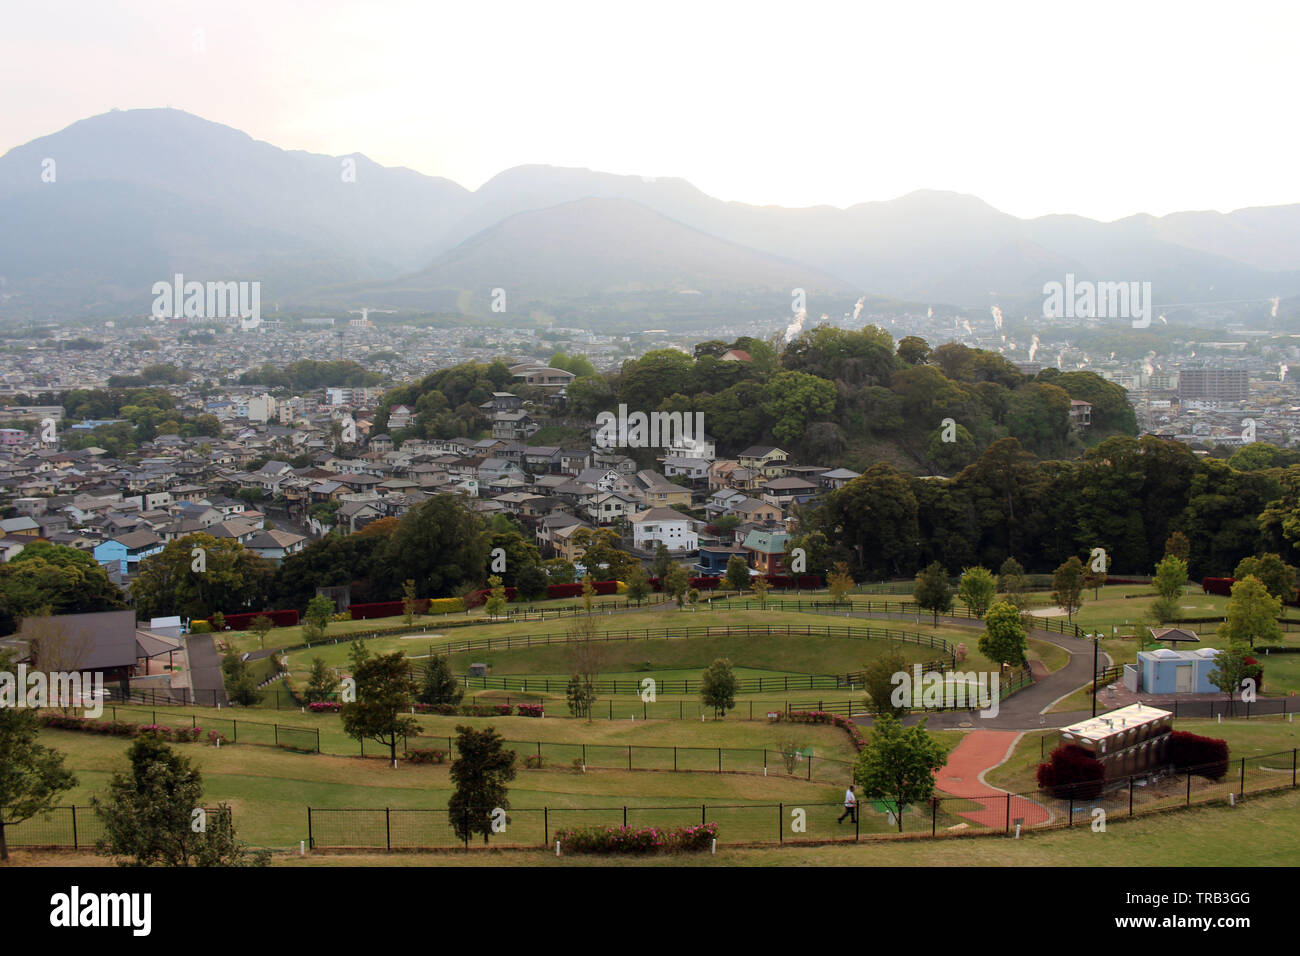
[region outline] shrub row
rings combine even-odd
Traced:
[[[655,828],[637,828],[622,826],[573,828],[560,830],[555,833],[563,851],[575,853],[646,854],[665,851],[696,852],[709,849],[717,834],[717,823],[707,823],[670,830]]]
[[[818,710],[819,711],[792,711],[788,713],[782,713],[778,719],[794,723],[828,724],[842,729],[848,734],[856,750],[860,752],[866,747],[866,741],[856,724],[851,718]]]
[[[84,717],[67,716],[60,714],[42,714],[40,718],[42,726],[58,729],[124,737],[150,737],[166,741],[181,743],[196,742],[204,737],[203,729],[197,726],[173,728],[156,724],[142,725],[116,720],[100,720]],[[228,741],[225,736],[214,730],[209,730],[206,735],[207,743],[215,745],[219,739],[224,745]]]
[[[403,759],[413,763],[426,764],[442,764],[446,762],[448,755],[448,751],[436,749],[424,749],[418,748],[405,751],[403,755]]]

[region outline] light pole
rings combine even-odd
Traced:
[[[1094,674],[1092,698],[1092,717],[1096,717],[1097,676],[1097,671],[1100,631],[1093,633],[1094,648],[1093,665]]]

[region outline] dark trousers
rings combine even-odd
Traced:
[[[844,813],[837,819],[837,823],[842,823],[846,817],[856,824],[856,805],[846,805]]]

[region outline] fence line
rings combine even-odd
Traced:
[[[93,848],[107,835],[103,823],[93,806],[66,805],[53,807],[46,813],[31,817],[19,823],[6,824],[6,842],[10,848]],[[229,807],[204,808],[209,817],[225,813],[233,825],[233,810]]]
[[[1022,832],[1092,826],[1100,810],[1109,821],[1215,802],[1237,802],[1246,796],[1297,788],[1297,749],[1229,761],[1227,765],[1129,776],[1110,781],[1099,794],[1084,796],[1041,790],[966,798],[941,794],[919,805],[903,805],[901,814],[891,800],[861,800],[849,827],[842,822],[847,816],[841,803],[696,804],[671,806],[543,807],[507,808],[505,832],[490,834],[489,846],[552,848],[558,830],[579,826],[678,827],[711,822],[717,824],[720,845],[846,842],[904,837],[923,838],[963,834],[1008,836]],[[450,813],[447,809],[329,808],[307,807],[309,843],[312,848],[363,848],[389,850],[470,847],[471,838],[457,833]]]

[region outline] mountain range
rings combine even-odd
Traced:
[[[623,176],[581,169],[529,165],[507,170],[472,192],[447,179],[375,164],[362,155],[339,157],[285,150],[173,108],[103,113],[11,150],[0,159],[0,320],[146,314],[152,300],[151,285],[178,272],[198,281],[260,279],[264,312],[272,301],[287,309],[394,308],[488,314],[494,289],[504,289],[511,306],[574,313],[651,308],[658,315],[770,302],[773,316],[785,315],[794,287],[851,300],[861,295],[967,309],[1034,307],[1046,282],[1074,273],[1079,279],[1151,281],[1156,304],[1286,297],[1300,293],[1300,204],[1239,210],[1134,216],[1106,224],[1070,214],[1017,219],[972,196],[930,190],[845,208],[756,206],[712,198],[682,179]]]

